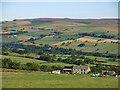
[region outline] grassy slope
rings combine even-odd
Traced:
[[[98,44],[95,48],[94,46],[96,43],[92,42],[73,42],[67,46],[65,45],[59,46],[57,47],[68,48],[66,49],[73,48],[79,50],[81,50],[85,52],[96,52],[96,50],[99,49],[97,52],[103,53],[107,53],[105,52],[107,51],[112,54],[118,54],[118,45],[117,44],[105,43],[97,43]],[[86,45],[83,47],[78,47],[79,43],[80,44],[83,43]]]
[[[15,42],[19,41],[15,38],[9,38],[6,36],[2,36],[2,40],[3,44],[5,42],[6,43]]]
[[[2,81],[3,88],[117,88],[118,86],[118,78],[114,77],[91,77],[87,75],[72,75],[62,74],[58,75],[54,74],[34,74],[32,75],[28,75],[16,76],[2,77],[3,80]]]
[[[30,56],[35,58],[39,58],[39,55],[33,54],[28,54],[30,55],[25,54],[11,53],[8,54],[11,56],[2,55],[3,58],[11,58],[11,60],[22,63],[24,64],[28,62],[32,63],[33,62],[37,63],[41,65],[46,65],[50,66],[54,65],[59,66],[71,66],[74,64],[69,64],[58,62],[50,63],[49,61],[49,63],[45,61],[34,59],[26,58],[23,56]],[[112,65],[115,64],[113,65],[118,65],[118,62],[114,62],[110,61],[107,60],[111,58],[108,58],[98,57],[92,56],[84,56],[94,60],[96,57],[97,59],[98,60],[103,60],[108,62],[103,64],[107,64]],[[70,57],[70,55],[56,55],[57,58],[59,58],[59,57],[64,59]],[[93,64],[89,64],[89,66],[93,66]],[[100,62],[96,62],[94,63],[98,63]]]
[[[118,65],[118,61],[109,61],[107,60],[112,58],[109,58],[99,57],[91,56],[84,56],[93,60],[96,58],[98,60],[102,60],[108,62],[104,64],[114,65],[112,64],[117,65]],[[70,57],[70,55],[62,55],[58,54],[55,56],[60,57],[64,58],[62,59]],[[89,66],[94,66],[94,64],[89,64]],[[118,60],[118,59],[117,58],[117,60]],[[99,63],[99,62],[98,61],[98,63]]]
[[[2,55],[2,58],[9,58],[13,61],[19,62],[23,64],[25,64],[29,62],[30,63],[34,62],[39,64],[42,65],[52,66],[53,65],[60,66],[64,67],[62,66],[72,66],[74,64],[69,64],[58,62],[52,63],[40,60],[32,59],[23,57],[19,57],[19,55],[12,55],[10,56]]]
[[[113,61],[109,61],[107,60],[112,58],[109,58],[100,57],[90,56],[86,56],[84,57],[89,57],[87,58],[93,59],[97,58],[97,60],[102,60],[107,61],[108,64],[114,64],[118,65],[118,62]],[[118,59],[117,58],[117,60],[118,60]]]
[[[44,25],[55,24],[53,22],[45,21],[31,21],[31,24],[25,25],[26,26],[39,26]]]

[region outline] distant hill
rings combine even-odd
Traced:
[[[37,20],[44,21],[73,21],[78,22],[85,21],[89,22],[88,21],[90,22],[97,21],[106,21],[113,22],[119,19],[111,19],[113,18],[105,19],[77,19],[63,18],[36,18],[34,19],[14,19],[13,21],[25,20],[26,21],[39,21]]]
[[[97,25],[95,24],[100,25],[107,25],[105,24],[110,25],[116,24],[115,27],[117,25],[118,21],[118,19],[111,19],[113,18],[105,19],[77,19],[63,18],[36,18],[34,19],[15,19],[12,21],[67,21],[76,22],[88,24],[92,23],[92,25]]]

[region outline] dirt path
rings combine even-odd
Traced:
[[[7,73],[4,73],[1,75],[0,76],[6,76],[4,77],[9,76],[14,76],[25,75],[38,74],[48,74],[48,72],[36,72],[24,73],[16,73],[18,72],[12,74],[11,72],[11,74]]]

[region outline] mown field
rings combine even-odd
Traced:
[[[27,75],[5,76],[2,77],[2,84],[3,88],[118,88],[118,78],[114,77],[92,77],[88,75],[77,75],[61,74],[60,75],[54,74],[33,74],[31,75]],[[11,75],[13,73],[6,73]]]

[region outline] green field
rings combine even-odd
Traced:
[[[118,88],[118,78],[113,76],[107,77],[91,77],[91,74],[99,71],[100,74],[102,70],[112,70],[116,72],[118,66],[118,61],[117,57],[118,53],[118,43],[120,43],[118,40],[118,31],[116,23],[116,20],[107,20],[101,19],[97,21],[88,20],[88,19],[81,21],[77,21],[66,19],[68,20],[55,20],[49,19],[53,21],[37,19],[35,20],[21,20],[4,22],[2,26],[2,32],[0,32],[2,36],[2,41],[3,45],[5,45],[3,49],[3,55],[0,55],[2,58],[4,64],[2,67],[4,68],[3,73],[2,82],[3,88]],[[49,71],[58,70],[60,70],[66,66],[70,66],[77,65],[80,64],[89,66],[91,70],[90,74],[48,74]],[[24,46],[26,45],[35,45],[39,47],[29,46]],[[19,69],[15,70],[17,66],[14,65],[19,65]],[[11,35],[16,35],[16,37],[9,38],[7,38],[13,36]],[[11,60],[11,62],[7,62],[3,60]],[[14,44],[18,44],[13,47],[12,48],[12,44],[14,46]],[[22,51],[18,49],[26,49]],[[85,44],[81,47],[80,44]],[[26,72],[31,70],[31,73]],[[17,64],[15,64],[19,62],[21,63]],[[40,67],[35,67],[38,65]],[[88,54],[91,53],[93,54]],[[9,66],[11,65],[12,67]],[[34,66],[29,66],[32,65]]]
[[[2,78],[2,82],[3,88],[117,88],[118,86],[118,78],[114,77],[91,77],[88,75],[74,75],[62,74],[58,75],[54,74],[31,74],[33,75],[29,75],[13,76],[6,76],[8,77],[4,76]]]
[[[68,48],[73,48],[77,50],[82,50],[84,52],[95,52],[106,53],[106,51],[107,51],[112,54],[118,54],[118,45],[117,44],[105,43],[99,43],[98,42],[96,47],[93,45],[97,44],[93,42],[94,43],[90,42],[73,42],[69,45],[65,45],[67,44],[60,46],[59,47],[70,49]],[[83,43],[86,45],[83,47],[78,47],[79,43],[80,44]],[[97,51],[97,49],[98,49],[98,50]]]
[[[85,22],[80,23],[67,21],[61,21],[45,22],[35,21],[31,21],[31,24],[27,24],[27,26],[23,20],[22,22],[24,23],[21,25],[16,24],[17,26],[18,27],[8,28],[7,28],[6,32],[13,32],[12,29],[15,29],[19,31],[24,28],[29,33],[18,34],[16,38],[8,38],[9,35],[3,35],[3,42],[8,43],[12,42],[15,43],[28,45],[33,43],[34,42],[34,45],[39,44],[42,46],[46,44],[47,44],[53,47],[57,47],[67,49],[71,49],[69,48],[75,49],[79,51],[80,50],[83,52],[94,52],[92,53],[98,52],[104,54],[106,54],[107,51],[109,55],[110,54],[118,54],[118,43],[114,43],[108,42],[104,43],[94,42],[94,40],[107,40],[108,39],[102,38],[87,36],[81,37],[83,36],[78,36],[78,33],[94,33],[98,35],[105,34],[107,33],[107,35],[113,35],[117,36],[117,29],[114,27],[111,28],[110,26],[98,25],[93,25],[94,22],[89,23],[83,23]],[[71,64],[60,62],[49,62],[41,60],[36,59],[40,57],[40,56],[35,54],[25,55],[14,53],[9,53],[9,55],[2,55],[3,59],[5,58],[9,58],[13,61],[23,63],[21,64],[32,63],[36,63],[40,65],[44,65],[51,66],[53,65],[58,66],[63,66],[61,67],[67,66],[71,66],[75,64]],[[98,57],[92,56],[84,56],[94,60],[96,57],[98,61],[99,60],[102,60],[106,62],[107,63],[102,63],[101,64],[113,65],[118,65],[118,60],[116,61],[108,61],[109,58]],[[64,45],[58,45],[54,46],[53,44],[55,44],[63,41],[67,41],[68,40],[74,40],[69,44],[65,43]],[[11,21],[12,22],[7,22],[3,24],[3,27],[12,25],[13,27],[15,22]],[[55,55],[58,56],[55,60],[58,58],[67,59],[65,58],[71,57],[68,55]],[[82,38],[89,39],[93,40],[93,42],[91,41],[76,41],[78,38]],[[94,64],[85,64],[90,66],[95,66],[95,64],[100,64],[100,63],[100,62],[94,62]],[[30,39],[31,38],[40,38],[38,39],[33,41],[33,42],[29,41],[26,41]],[[83,47],[78,47],[79,44],[81,44],[83,43],[86,45]],[[61,38],[56,38],[50,37],[48,36],[52,36],[53,35],[60,37]],[[25,58],[25,56],[30,56],[34,57],[33,59],[29,58]],[[44,30],[40,30],[37,28],[44,28]],[[118,40],[115,38],[111,39],[109,40]],[[17,41],[21,41],[20,40],[22,39],[21,43]],[[43,36],[41,39],[40,36],[43,35]],[[115,24],[113,23],[112,23],[113,25]],[[109,33],[106,32],[109,31]],[[94,45],[97,44],[97,46]],[[30,28],[32,27],[33,29]],[[19,22],[18,20],[17,22]],[[112,30],[113,29],[115,30]]]
[[[40,57],[40,55],[32,54],[34,53],[27,54],[23,54],[13,53],[9,53],[9,55],[2,55],[3,60],[5,58],[10,58],[12,61],[19,62],[22,64],[25,64],[29,62],[30,63],[34,63],[32,62],[37,63],[41,65],[46,65],[50,66],[54,65],[59,66],[71,66],[75,64],[69,64],[60,62],[56,62],[52,63],[54,62],[49,62],[41,60],[35,59]],[[118,65],[118,58],[117,61],[107,61],[112,58],[97,57],[93,56],[84,56],[93,60],[96,58],[98,60],[102,60],[108,62],[104,64],[106,64],[110,65],[115,64],[113,65]],[[64,59],[69,57],[72,55],[66,55],[56,54],[56,58],[63,58]],[[24,57],[27,56],[33,57],[33,59]],[[89,66],[92,66],[94,64],[89,64]],[[100,62],[96,62],[94,63],[98,63]],[[51,55],[52,57],[52,54]]]
[[[16,62],[20,62],[22,64],[31,63],[35,62],[34,63],[40,64],[38,65],[43,65],[52,66],[53,65],[65,67],[63,66],[71,66],[75,64],[68,64],[60,62],[54,62],[54,63],[40,60],[27,58],[26,58],[22,56],[26,56],[27,55],[22,55],[14,53],[12,53],[12,55],[11,53],[9,57],[8,55],[6,56],[7,55],[2,55],[3,60],[5,58],[10,58],[12,61]],[[34,57],[37,55],[32,55]],[[1,55],[0,54],[0,56],[1,56]]]
[[[22,38],[23,42],[22,40],[20,43],[25,44],[31,44],[31,42],[27,40],[33,37],[39,38],[41,35],[50,36],[54,34],[56,36],[60,38],[47,37],[43,37],[39,39],[35,40],[34,41],[35,44],[48,44],[52,46],[52,44],[55,44],[61,42],[61,41],[74,40],[82,37],[83,36],[79,36],[78,33],[93,33],[97,35],[102,35],[104,34],[109,35],[113,35],[116,37],[112,39],[109,40],[117,40],[117,35],[118,31],[116,26],[113,25],[117,24],[115,22],[111,22],[111,23],[107,21],[109,23],[107,23],[103,21],[105,20],[96,22],[84,21],[77,22],[71,21],[46,21],[38,20],[32,21],[28,21],[20,20],[22,21],[17,20],[19,21],[11,21],[3,23],[3,31],[7,33],[13,33],[17,31],[23,31],[21,29],[25,28],[23,29],[26,31],[28,31],[28,33],[18,34],[16,38],[8,38],[9,35],[3,35],[3,37],[2,41],[8,43],[12,42],[16,42],[19,43],[18,40],[19,42]],[[118,54],[118,44],[116,43],[112,44],[114,43],[105,42],[107,43],[89,42],[89,41],[87,42],[73,42],[70,44],[66,45],[57,45],[57,47],[68,48],[68,49],[70,48],[78,50],[82,50],[84,52],[96,52],[105,53],[107,50],[109,54]],[[102,40],[106,40],[106,38],[101,38],[88,36],[84,36],[84,38],[97,40],[101,39]],[[77,46],[81,43],[85,43],[85,46],[80,48],[80,47]],[[99,44],[95,47],[94,48],[94,44],[98,43],[96,44]],[[45,28],[43,30],[39,29],[41,28]],[[16,31],[12,31],[12,30],[16,30]],[[6,27],[8,28],[5,28]],[[60,34],[57,34],[58,33]],[[26,41],[28,42],[25,42]]]
[[[37,26],[46,25],[53,24],[53,22],[49,21],[31,21],[32,23],[28,25],[24,25],[27,26]]]
[[[2,42],[5,43],[15,42],[20,41],[18,39],[14,38],[9,38],[6,36],[2,36]]]

